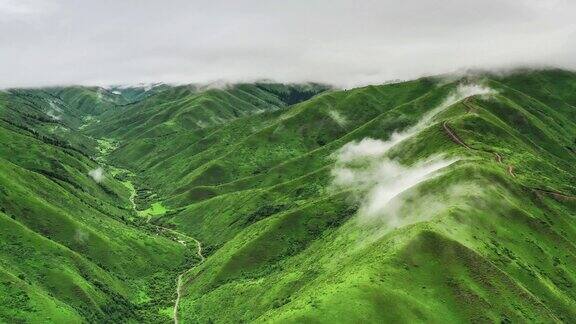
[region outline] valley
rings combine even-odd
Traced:
[[[154,323],[321,322],[569,322],[576,319],[576,186],[576,73],[550,69],[435,77],[343,90],[320,84],[245,83],[210,89],[192,85],[118,88],[76,87],[7,90],[0,93],[0,298],[0,321],[41,323],[128,322]]]

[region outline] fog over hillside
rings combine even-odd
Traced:
[[[449,72],[469,68],[499,69],[520,66],[552,66],[571,69],[576,68],[576,2],[567,0],[498,0],[476,1],[442,0],[373,1],[325,0],[274,2],[251,0],[233,2],[225,1],[143,0],[78,2],[71,0],[0,0],[0,70],[9,77],[0,80],[0,87],[22,87],[69,84],[133,84],[143,82],[206,83],[218,80],[232,82],[268,79],[284,82],[318,81],[347,87]]]

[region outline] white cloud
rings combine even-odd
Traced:
[[[332,171],[334,188],[355,189],[355,199],[360,202],[359,217],[362,222],[372,222],[376,220],[392,227],[396,227],[410,223],[398,216],[400,214],[390,211],[400,209],[401,203],[391,207],[389,203],[408,190],[438,175],[439,171],[454,163],[456,159],[444,159],[439,156],[411,166],[404,166],[397,162],[384,157],[377,158],[373,155],[363,155],[362,158],[369,157],[361,166],[355,165],[350,160],[348,163],[338,160],[335,167]],[[383,151],[392,147],[387,143],[382,141],[374,140],[370,144],[375,147],[379,146]],[[358,151],[357,143],[349,143],[343,151],[353,150]],[[360,145],[367,147],[365,143]]]
[[[90,234],[82,229],[78,228],[75,232],[74,238],[77,242],[81,244],[85,244],[88,241]]]
[[[365,138],[358,142],[348,143],[336,153],[338,162],[347,163],[360,159],[373,157],[372,158],[381,157],[393,147],[408,138],[412,137],[426,127],[438,113],[458,102],[466,98],[474,96],[479,96],[483,99],[488,99],[496,93],[496,91],[486,86],[475,83],[470,84],[459,84],[454,91],[450,92],[446,99],[439,105],[428,112],[414,125],[405,130],[398,132],[394,132],[387,141],[382,141],[370,138]]]
[[[99,167],[95,169],[89,171],[88,174],[92,179],[98,183],[102,182],[105,178],[105,174],[103,168]]]
[[[328,114],[338,125],[342,127],[346,126],[347,122],[348,122],[346,118],[336,110],[330,110],[329,109]]]
[[[403,131],[393,133],[387,141],[369,138],[365,138],[358,142],[350,142],[345,145],[332,156],[337,161],[332,171],[333,180],[332,185],[336,188],[354,190],[355,199],[360,203],[359,217],[361,222],[372,222],[377,221],[386,224],[388,228],[403,226],[424,219],[420,216],[405,217],[405,198],[399,197],[404,195],[411,196],[409,190],[430,179],[442,173],[439,172],[458,160],[456,159],[447,159],[437,156],[410,166],[405,166],[396,161],[389,159],[385,154],[405,140],[417,134],[431,123],[434,117],[443,110],[460,101],[475,95],[488,99],[496,92],[490,88],[477,84],[459,84],[439,106],[432,109],[419,121],[413,126]],[[424,211],[430,218],[437,211],[442,209],[447,203],[438,204],[431,202],[426,202],[427,207]],[[446,188],[451,197],[455,197],[457,192],[466,192],[454,189],[452,194],[450,188]],[[423,214],[422,210],[416,213],[414,207],[411,214]]]
[[[62,117],[61,114],[63,111],[59,106],[52,101],[49,101],[49,105],[50,107],[46,112],[46,114],[50,117],[55,120],[61,120]]]
[[[457,102],[466,98],[474,96],[478,96],[483,99],[488,99],[497,93],[495,90],[482,84],[473,83],[471,84],[460,84],[456,89],[456,91],[452,92],[449,96],[445,101],[442,106],[447,107]]]
[[[0,21],[7,20],[13,20],[29,19],[35,16],[41,15],[51,11],[52,7],[47,1],[41,0],[0,0]]]
[[[48,110],[45,114],[54,120],[59,121],[57,120],[61,120],[61,116],[57,114],[54,110]]]
[[[249,0],[232,3],[228,1],[140,0],[113,1],[33,0],[0,0],[0,68],[4,76],[0,81],[0,87],[48,85],[77,83],[88,84],[135,84],[142,82],[208,83],[218,80],[233,82],[266,78],[286,82],[319,81],[347,87],[396,79],[409,79],[425,74],[445,73],[465,67],[498,68],[520,65],[554,65],[570,68],[576,68],[576,1],[502,0],[471,1],[453,0],[427,1],[423,0],[381,1],[323,0],[276,2]],[[16,20],[4,19],[16,16],[21,17]]]

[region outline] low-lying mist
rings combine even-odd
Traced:
[[[95,169],[89,171],[88,174],[92,179],[98,183],[102,182],[105,178],[105,176],[104,171],[102,167],[99,167]]]
[[[423,118],[414,125],[402,131],[394,132],[386,141],[370,138],[365,138],[361,140],[348,143],[335,153],[333,157],[336,161],[332,173],[332,186],[337,189],[351,189],[353,200],[360,205],[358,213],[358,221],[362,224],[383,224],[390,229],[404,226],[419,221],[427,219],[443,209],[450,198],[469,191],[461,189],[466,186],[459,183],[458,187],[443,188],[442,200],[436,200],[427,195],[426,202],[416,199],[414,188],[425,182],[438,176],[449,166],[459,160],[455,158],[447,158],[442,155],[435,155],[409,166],[389,158],[386,154],[393,148],[400,148],[403,141],[416,135],[431,124],[435,116],[452,105],[468,97],[477,96],[487,99],[496,93],[493,89],[479,84],[462,84],[450,93],[442,103],[428,112]]]

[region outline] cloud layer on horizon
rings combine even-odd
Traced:
[[[161,82],[182,83],[205,83],[221,80],[231,82],[270,79],[283,82],[318,81],[345,87],[450,72],[465,68],[499,69],[520,66],[553,66],[576,69],[576,2],[569,0],[498,0],[476,1],[449,0],[431,1],[418,0],[390,1],[319,0],[280,2],[258,0],[228,1],[169,0],[165,1],[133,0],[119,1],[27,0],[0,0],[0,72],[0,88],[72,84],[102,85]]]

